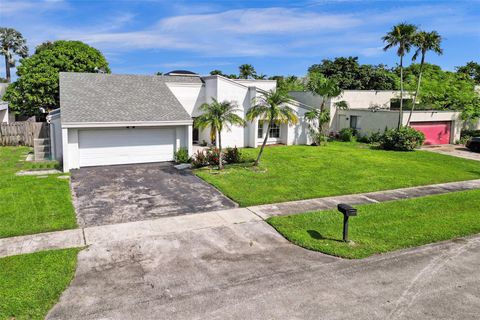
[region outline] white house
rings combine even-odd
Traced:
[[[253,104],[255,99],[264,92],[276,88],[276,81],[266,80],[229,79],[218,75],[202,77],[188,71],[174,71],[162,76],[126,75],[87,73],[60,73],[60,108],[49,114],[52,154],[55,159],[62,160],[65,171],[82,167],[92,166],[169,161],[173,160],[175,151],[185,147],[191,155],[194,143],[211,143],[209,130],[198,131],[192,127],[193,119],[200,115],[199,107],[214,98],[220,101],[229,101],[237,104],[239,116],[244,117]],[[398,94],[393,91],[344,91],[341,97],[326,102],[331,114],[330,131],[337,131],[346,127],[354,127],[362,133],[382,131],[387,127],[396,127],[398,111],[390,110],[390,101]],[[297,114],[300,122],[296,125],[280,125],[272,127],[268,133],[262,119],[248,123],[245,127],[233,126],[231,130],[222,132],[222,144],[226,147],[256,147],[262,143],[265,135],[269,136],[267,144],[309,144],[308,126],[303,117],[307,111],[320,106],[321,98],[305,92],[291,92],[292,99],[289,105]],[[439,142],[451,143],[458,137],[461,124],[456,112],[414,112],[412,125],[428,132],[432,131],[448,138]],[[335,109],[335,101],[344,100],[350,105],[348,110]],[[409,114],[405,113],[404,122]]]
[[[15,116],[13,113],[9,112],[9,107],[7,102],[3,101],[1,101],[2,98],[5,93],[6,89],[9,84],[7,83],[0,83],[0,123],[7,123],[7,124],[15,121]]]

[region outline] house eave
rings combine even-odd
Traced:
[[[193,120],[183,120],[179,121],[142,121],[134,122],[130,121],[126,122],[62,122],[62,128],[104,128],[127,127],[151,127],[168,126],[189,125],[193,125]]]

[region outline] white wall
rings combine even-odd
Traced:
[[[185,109],[189,115],[193,116],[194,110],[198,110],[199,106],[205,102],[205,89],[202,83],[178,83],[166,83],[167,86]]]
[[[8,109],[4,109],[6,110],[0,110],[0,123],[9,123],[9,116]]]
[[[50,116],[50,137],[51,141],[50,141],[52,148],[52,156],[54,160],[62,161],[63,151],[62,133],[61,122],[61,117],[59,112],[57,114]]]
[[[230,79],[245,86],[250,87],[255,87],[261,90],[268,91],[277,89],[276,88],[276,84],[277,84],[276,80],[265,80],[245,79]]]
[[[336,131],[340,131],[341,129],[350,127],[350,118],[352,115],[358,117],[357,122],[357,129],[361,135],[371,134],[378,132],[383,133],[386,127],[388,129],[397,127],[398,123],[398,112],[382,110],[378,111],[366,110],[339,110],[335,122]]]

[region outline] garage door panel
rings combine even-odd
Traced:
[[[411,127],[415,129],[424,133],[426,139],[424,144],[428,145],[449,144],[451,135],[451,121],[446,121],[444,122],[419,122],[411,123]]]
[[[130,129],[125,129],[85,130],[79,131],[79,141],[80,167],[90,166],[105,165],[169,161],[173,160],[174,144],[175,138],[174,129],[132,128]]]

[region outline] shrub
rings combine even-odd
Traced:
[[[189,160],[188,150],[185,148],[181,148],[177,151],[175,151],[174,156],[175,162],[180,163],[188,163],[190,159]]]
[[[219,158],[220,152],[219,154],[219,149],[215,147],[211,147],[206,151],[206,155],[207,161],[209,165],[218,165],[219,163]]]
[[[241,153],[236,146],[233,148],[227,148],[226,151],[223,156],[223,160],[228,163],[237,163],[241,162]]]
[[[373,132],[368,138],[368,143],[380,143],[382,138],[382,134],[379,132]]]
[[[339,139],[342,141],[349,142],[354,140],[355,136],[355,130],[351,128],[344,128],[340,130],[339,135]]]
[[[198,150],[194,155],[192,158],[191,162],[193,167],[198,168],[206,166],[209,164],[208,161],[207,157],[204,151]]]
[[[472,137],[479,137],[480,135],[480,130],[462,130],[460,140],[456,143],[464,144]]]
[[[380,140],[380,147],[386,150],[407,151],[411,151],[419,147],[424,143],[425,137],[423,133],[412,128],[408,127],[403,127],[399,129],[390,129],[385,131]]]

